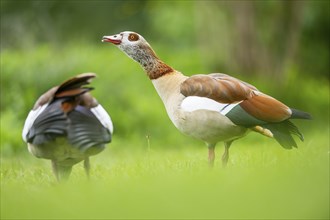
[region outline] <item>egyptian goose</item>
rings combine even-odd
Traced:
[[[96,75],[92,73],[85,73],[76,76],[66,81],[60,85],[52,88],[45,93],[38,99],[33,108],[29,113],[25,122],[22,134],[23,139],[28,145],[28,149],[30,153],[37,157],[51,160],[54,174],[59,181],[68,178],[72,170],[72,166],[84,160],[84,166],[87,176],[89,176],[90,164],[89,157],[99,153],[105,148],[105,144],[110,142],[113,130],[113,125],[110,117],[104,109],[89,92],[94,88],[85,87]]]
[[[275,138],[283,148],[290,149],[297,146],[291,134],[297,135],[303,141],[303,136],[298,129],[289,119],[309,119],[312,117],[307,113],[294,109],[288,107],[279,101],[261,92],[251,85],[228,75],[220,73],[214,73],[206,75],[196,75],[189,77],[174,69],[159,59],[156,54],[148,43],[142,36],[134,32],[126,31],[115,35],[103,37],[102,41],[112,43],[134,60],[139,63],[149,77],[162,100],[164,104],[169,117],[179,131],[187,135],[202,140],[207,144],[209,151],[209,164],[213,166],[215,156],[214,149],[217,142],[223,141],[225,145],[225,149],[222,159],[223,166],[226,166],[229,156],[229,148],[233,141],[246,135],[249,130],[258,132],[266,136]]]

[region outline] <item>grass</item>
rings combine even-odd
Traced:
[[[148,219],[329,219],[329,150],[326,136],[316,134],[295,150],[288,151],[281,148],[272,140],[252,134],[233,145],[229,166],[225,169],[220,168],[220,155],[223,149],[220,145],[217,149],[218,157],[215,169],[211,170],[207,167],[206,147],[197,147],[203,144],[188,139],[187,143],[192,146],[164,149],[158,141],[151,139],[150,150],[146,140],[126,141],[122,139],[116,140],[102,153],[92,158],[92,178],[87,182],[81,165],[76,165],[69,181],[61,184],[56,183],[50,168],[49,161],[36,159],[25,152],[13,158],[2,158],[1,166],[1,219]]]

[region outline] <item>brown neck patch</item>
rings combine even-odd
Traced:
[[[145,69],[149,78],[151,80],[159,78],[174,71],[174,69],[161,61],[160,61],[155,65],[154,65],[152,69],[149,70]]]

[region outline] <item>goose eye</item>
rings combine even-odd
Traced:
[[[131,34],[128,36],[128,40],[131,41],[136,41],[140,38],[139,37],[137,34]]]

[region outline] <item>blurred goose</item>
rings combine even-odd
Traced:
[[[163,102],[170,119],[173,123],[182,133],[204,141],[207,145],[209,150],[209,164],[213,166],[215,156],[214,149],[217,142],[224,142],[225,150],[222,159],[223,166],[226,166],[229,156],[229,149],[233,141],[245,136],[250,129],[266,136],[275,138],[281,146],[287,149],[297,146],[291,134],[297,135],[303,141],[303,136],[298,129],[289,119],[309,119],[312,117],[307,113],[294,109],[288,107],[279,101],[257,90],[254,86],[228,75],[220,73],[214,73],[206,75],[196,75],[188,77],[166,64],[158,58],[156,54],[148,43],[142,36],[137,33],[129,31],[125,31],[115,35],[103,37],[102,41],[113,43],[128,56],[140,64],[152,82]]]
[[[99,153],[105,148],[105,144],[110,142],[113,129],[113,125],[110,117],[104,109],[89,92],[94,88],[85,87],[96,75],[92,73],[84,73],[76,76],[66,81],[60,85],[52,88],[42,95],[37,101],[27,117],[22,134],[24,141],[28,143],[28,149],[30,153],[37,157],[51,160],[54,174],[58,180],[67,179],[71,172],[72,166],[84,160],[84,168],[88,177],[90,166],[89,157]]]

